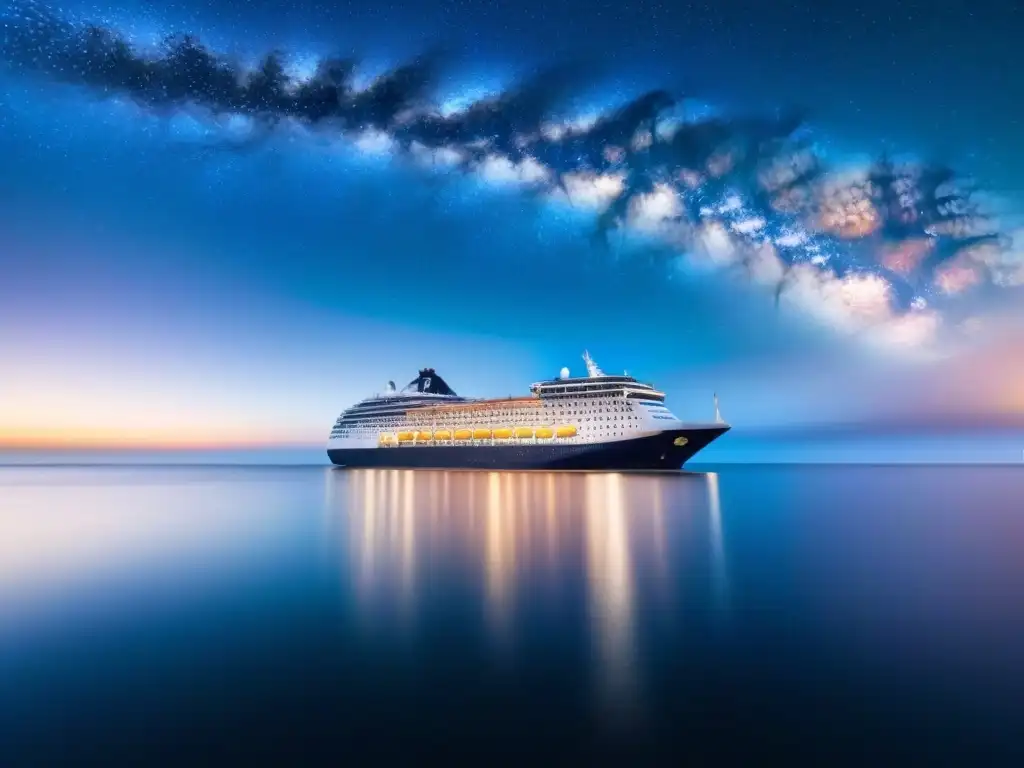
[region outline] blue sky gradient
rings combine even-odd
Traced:
[[[904,416],[918,428],[900,444],[934,458],[934,428],[958,434],[956,456],[1020,456],[1015,442],[1024,417],[1024,368],[1014,360],[1024,315],[1021,288],[1010,286],[962,301],[978,334],[926,354],[880,351],[799,312],[776,308],[770,293],[735,276],[697,266],[666,250],[613,233],[610,251],[593,247],[594,215],[477,179],[413,168],[338,142],[301,141],[286,132],[250,147],[224,149],[216,121],[197,113],[157,114],[128,102],[30,74],[0,70],[0,341],[9,371],[0,384],[0,436],[9,442],[127,444],[318,444],[341,409],[393,379],[404,383],[422,366],[435,366],[462,395],[515,395],[566,365],[579,370],[585,347],[607,371],[625,370],[666,390],[680,417],[709,420],[715,391],[737,431],[707,458],[763,460],[784,431],[795,456],[860,456],[892,440],[878,427]],[[433,42],[459,43],[459,59],[445,84],[451,94],[498,87],[545,57],[600,61],[603,80],[566,107],[582,112],[666,83],[692,94],[698,103],[753,112],[795,104],[810,109],[823,151],[850,162],[884,148],[920,156],[941,154],[980,179],[1012,220],[1021,200],[1021,77],[990,77],[1009,58],[1011,41],[987,4],[957,26],[952,4],[922,6],[919,17],[839,9],[819,21],[735,1],[707,7],[644,4],[625,26],[618,5],[529,2],[500,12],[482,3],[439,6],[440,10],[348,8],[344,17],[319,9],[217,1],[154,17],[129,4],[109,7],[99,18],[146,40],[170,31],[196,31],[218,49],[260,54],[277,45],[307,56],[358,43],[370,69],[393,64]],[[820,439],[813,429],[834,423],[864,425],[862,436]]]

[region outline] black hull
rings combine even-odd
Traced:
[[[670,430],[630,440],[603,443],[502,445],[426,446],[354,449],[328,449],[328,456],[333,464],[348,467],[482,469],[498,470],[503,469],[625,470],[678,469],[695,454],[728,430],[728,426],[714,426]],[[675,444],[678,438],[686,438],[684,446]]]

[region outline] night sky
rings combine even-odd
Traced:
[[[1022,425],[1024,412],[1024,77],[1019,66],[1024,13],[1014,2],[714,3],[529,0],[517,3],[355,4],[185,1],[154,11],[146,4],[46,4],[4,0],[0,59],[0,442],[16,445],[131,445],[318,444],[346,405],[431,365],[464,395],[515,395],[566,365],[580,373],[584,348],[609,372],[625,370],[666,390],[677,415],[710,420],[716,391],[724,414],[739,430],[877,435],[892,427],[913,434]]]

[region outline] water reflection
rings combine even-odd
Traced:
[[[249,473],[197,468],[45,468],[7,469],[0,474],[0,630],[12,628],[15,616],[24,620],[28,614],[80,603],[87,597],[115,602],[127,591],[162,572],[176,574],[167,580],[184,590],[231,568],[244,568],[252,553],[278,545],[295,526],[291,505],[321,503],[314,488],[312,494],[292,473],[269,470],[254,482]]]
[[[162,751],[193,763],[215,752],[247,762],[321,749],[337,763],[352,742],[384,752],[371,762],[399,763],[393,748],[420,754],[443,739],[526,760],[593,741],[574,758],[611,757],[617,744],[630,762],[655,762],[642,748],[674,743],[682,726],[689,760],[693,743],[724,744],[732,754],[709,754],[704,762],[740,763],[804,745],[814,765],[882,743],[934,763],[1019,765],[1024,658],[1020,650],[1024,475],[1012,468],[730,468],[720,475],[349,471],[321,468],[0,468],[0,707],[25,759],[9,759],[10,728],[3,731],[5,765],[65,765],[88,753],[98,765],[145,764]],[[210,737],[182,753],[185,741],[205,731]],[[388,738],[366,739],[386,721]],[[223,733],[242,741],[226,750]],[[828,755],[812,748],[824,737]]]
[[[636,700],[634,665],[634,588],[630,549],[630,530],[627,525],[622,476],[618,474],[596,475],[586,476],[587,503],[585,524],[587,575],[591,621],[603,679],[603,688],[607,702],[632,705]],[[655,536],[652,542],[657,550],[657,541]]]
[[[720,620],[727,620],[730,612],[728,575],[722,528],[722,513],[720,497],[718,473],[710,472],[705,475],[707,486],[711,559],[712,569],[713,602]]]
[[[488,473],[487,480],[488,485],[485,524],[485,571],[488,614],[492,625],[499,635],[506,634],[508,629],[514,586],[516,523],[515,500],[511,492],[510,476],[497,473]],[[503,478],[505,487],[501,488]]]
[[[330,516],[343,550],[337,556],[338,567],[351,569],[352,584],[365,617],[387,616],[389,604],[410,620],[424,607],[424,587],[452,580],[454,588],[477,594],[488,631],[497,648],[510,648],[530,626],[531,618],[546,610],[561,610],[582,598],[595,665],[595,679],[607,701],[628,706],[639,702],[642,683],[638,678],[638,617],[644,599],[658,602],[649,609],[668,621],[675,608],[680,573],[708,547],[697,532],[707,525],[711,537],[712,571],[716,605],[726,604],[725,565],[717,475],[626,475],[614,473],[526,473],[432,472],[405,470],[328,470]]]
[[[333,526],[344,531],[349,542],[354,588],[360,603],[368,609],[391,596],[401,615],[407,618],[411,616],[415,603],[417,554],[416,541],[418,522],[413,474],[409,472],[368,470],[350,474],[340,483],[338,473],[327,473],[335,489],[329,496],[333,505],[330,511]],[[428,503],[421,512],[431,515],[436,514],[435,506]],[[340,509],[346,510],[345,518],[339,520],[335,512]],[[429,502],[430,496],[423,493],[423,501]]]

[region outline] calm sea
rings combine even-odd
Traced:
[[[1017,467],[724,467],[715,472],[648,474],[349,471],[319,467],[0,467],[0,766],[67,764],[346,764],[459,756],[490,762],[587,760],[703,764],[740,759],[752,762],[1021,765],[1024,749],[1024,469]]]

